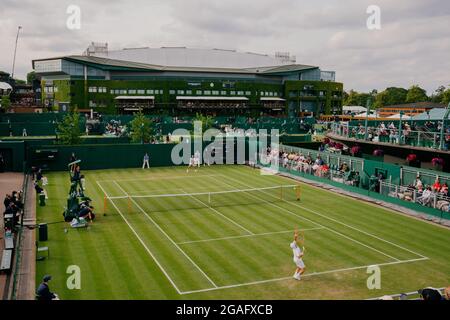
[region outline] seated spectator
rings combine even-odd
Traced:
[[[440,194],[446,197],[450,197],[449,190],[447,183],[444,183],[441,187],[439,191]]]
[[[439,183],[439,179],[437,178],[434,183],[432,187],[433,191],[438,192],[439,192],[441,188],[441,184]]]
[[[414,188],[417,190],[421,189],[423,188],[423,184],[420,178],[420,176],[417,176],[414,184]]]
[[[417,201],[423,205],[425,206],[429,204],[431,200],[432,194],[432,192],[431,187],[428,186],[423,192],[421,196],[417,198]]]

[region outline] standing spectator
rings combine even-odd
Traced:
[[[143,160],[142,170],[143,168],[144,170],[146,165],[148,169],[149,167],[149,157],[148,153],[145,153]]]
[[[426,300],[430,301],[434,300],[434,301],[438,300],[442,300],[443,298],[439,291],[433,288],[429,287],[427,288],[426,288],[418,290],[418,294],[419,293],[422,300]]]
[[[23,128],[22,136],[25,137],[27,136],[27,132],[26,128]]]
[[[3,173],[5,170],[5,161],[3,157],[3,154],[0,153],[0,173]]]
[[[56,294],[51,292],[49,286],[49,281],[53,278],[49,275],[45,275],[47,276],[44,276],[43,281],[39,286],[36,292],[37,298],[37,300],[43,301],[58,300],[59,300],[57,295]]]

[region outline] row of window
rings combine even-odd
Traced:
[[[170,90],[169,93],[171,95],[179,94],[177,95],[191,95],[195,92],[196,95],[210,95],[217,96],[221,95],[224,96],[228,95],[228,91],[222,90],[223,91],[215,90]],[[146,94],[150,95],[159,94],[164,94],[163,90],[159,90],[147,89],[148,90],[140,89],[111,89],[109,94],[135,94],[142,95]],[[104,87],[89,87],[88,89],[89,93],[106,93],[108,88]],[[229,95],[246,96],[250,96],[252,91],[229,91]],[[277,92],[272,92],[267,91],[261,92],[261,96],[274,97],[281,96],[281,94]]]

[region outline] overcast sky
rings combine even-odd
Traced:
[[[314,1],[292,0],[71,0],[0,0],[0,69],[11,73],[15,38],[18,25],[23,27],[19,40],[16,65],[16,77],[25,79],[27,72],[31,71],[31,60],[69,54],[81,54],[91,41],[108,42],[110,48],[178,46],[206,48],[221,48],[272,54],[278,51],[287,51],[297,56],[297,63],[316,65],[325,70],[334,70],[337,74],[337,80],[344,83],[345,90],[354,89],[359,91],[382,90],[389,86],[408,87],[416,83],[431,93],[440,85],[450,85],[450,0],[318,0]],[[365,12],[369,5],[378,5],[381,10],[381,30],[369,30],[365,24],[369,15]],[[81,30],[70,30],[65,26],[69,15],[65,12],[70,4],[79,6],[81,10]]]

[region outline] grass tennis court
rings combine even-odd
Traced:
[[[37,282],[46,274],[52,274],[52,289],[64,299],[361,299],[415,290],[427,286],[444,287],[450,282],[450,230],[395,213],[389,210],[323,190],[282,177],[260,175],[259,171],[243,166],[211,166],[187,173],[185,167],[89,171],[83,171],[87,179],[86,194],[91,197],[98,217],[88,229],[72,229],[65,223],[61,222],[69,185],[68,173],[49,173],[48,200],[46,207],[38,207],[38,222],[49,222],[49,242],[39,244],[49,246],[51,253],[50,259],[37,262]],[[307,269],[301,282],[291,279],[295,268],[289,246],[295,227],[304,231],[306,252],[304,259]],[[81,290],[66,289],[66,267],[77,264],[81,270]],[[379,265],[381,269],[381,290],[369,290],[365,284],[369,276],[366,272],[369,265]],[[301,200],[297,201],[297,185],[300,185]],[[103,206],[106,201],[106,216],[103,216]]]

